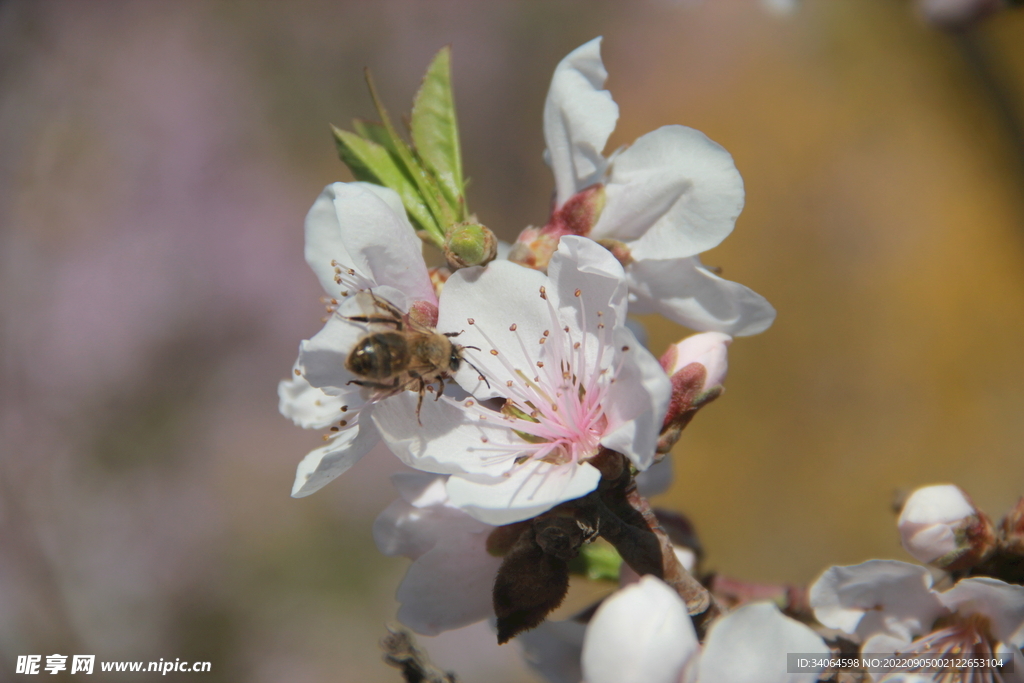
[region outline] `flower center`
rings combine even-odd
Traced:
[[[993,647],[995,641],[988,618],[979,614],[961,616],[955,614],[938,622],[939,629],[914,641],[906,648],[894,654],[899,657],[927,656],[935,661],[935,665],[890,672],[897,675],[905,671],[930,671],[934,683],[1001,683],[1005,680],[999,671],[989,666],[995,658]],[[976,664],[976,666],[954,666],[947,669],[942,669],[941,660],[964,660],[960,664]],[[888,674],[879,681],[892,680],[892,676]]]
[[[608,427],[605,406],[609,390],[622,366],[624,352],[614,367],[613,331],[606,326],[603,311],[597,311],[594,319],[589,321],[580,289],[574,295],[579,300],[582,322],[580,329],[566,324],[548,298],[545,288],[541,286],[540,295],[547,303],[550,325],[538,339],[526,339],[514,322],[509,327],[527,364],[524,368],[514,364],[492,339],[473,319],[468,319],[491,347],[487,352],[498,359],[505,371],[501,375],[481,370],[481,376],[493,387],[501,387],[506,399],[499,415],[522,442],[502,448],[496,445],[494,457],[512,458],[516,466],[538,461],[559,465],[585,462],[599,451],[601,441]],[[497,417],[495,411],[477,407],[481,420]],[[464,405],[472,407],[475,403],[468,400]],[[597,348],[588,350],[588,344]]]

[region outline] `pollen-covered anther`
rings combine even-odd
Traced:
[[[294,374],[297,376],[301,376],[301,372],[298,368],[294,369]]]
[[[470,407],[471,407],[476,404],[475,403],[474,401],[470,399],[465,401],[465,406]]]
[[[546,291],[546,287],[542,285],[539,289],[541,299],[547,299]]]
[[[508,380],[507,382],[506,380],[506,386],[510,388],[513,386],[513,382],[512,380]]]
[[[498,356],[499,354],[498,350],[496,349],[491,349],[490,352],[490,354],[494,356]]]
[[[514,323],[510,325],[509,330],[513,332],[515,332],[517,329],[517,325],[518,324]]]
[[[579,297],[581,296],[581,291],[578,287],[574,292],[574,296],[578,298]]]
[[[541,361],[537,361],[536,364],[538,368],[542,368],[544,367],[544,363]]]

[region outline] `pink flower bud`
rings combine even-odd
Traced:
[[[732,340],[731,336],[718,332],[707,332],[689,337],[670,347],[659,361],[672,382],[672,394],[657,448],[659,453],[666,453],[679,438],[682,431],[699,408],[718,397],[724,389],[723,384],[728,369],[727,348]]]
[[[904,548],[917,560],[951,571],[957,571],[974,566],[994,549],[996,542],[993,526],[985,514],[976,508],[967,495],[956,485],[935,485],[918,489],[908,498],[899,517],[898,526]]]
[[[688,337],[670,347],[660,359],[663,368],[671,378],[685,369],[690,364],[697,363],[703,366],[706,372],[701,390],[705,392],[721,386],[726,376],[728,367],[727,349],[732,340],[731,336],[718,332],[706,332]]]
[[[561,237],[567,235],[589,236],[605,205],[605,192],[603,184],[595,184],[583,189],[554,209],[548,222],[542,229],[532,227],[524,229],[509,254],[509,259],[522,265],[544,271],[552,255],[557,248]]]

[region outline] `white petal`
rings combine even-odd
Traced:
[[[582,679],[581,655],[586,625],[569,619],[568,621],[545,621],[535,628],[525,632],[516,637],[516,641],[522,649],[523,659],[549,683],[580,683]]]
[[[371,420],[364,414],[362,420],[340,431],[325,445],[312,451],[306,455],[297,467],[296,476],[291,495],[296,498],[308,496],[321,488],[351,467],[378,443],[379,436]]]
[[[396,194],[391,190],[363,183],[335,183],[326,187],[306,217],[306,259],[329,295],[336,296],[343,287],[335,282],[335,260],[343,268],[351,268],[378,285],[388,285],[403,291],[414,300],[436,301],[423,258],[421,241],[416,235]]]
[[[873,560],[854,566],[832,566],[810,588],[809,599],[817,619],[826,626],[859,636],[862,640],[879,633],[885,633],[907,640],[929,631],[936,618],[945,611],[931,587],[933,578],[925,567],[891,560]]]
[[[391,477],[396,486],[425,486],[412,503],[402,499],[396,500],[377,517],[373,525],[373,534],[376,545],[383,554],[391,556],[400,555],[416,559],[431,550],[441,539],[461,534],[490,532],[493,528],[475,520],[465,513],[448,504],[445,492],[445,477],[416,472],[401,472]],[[439,504],[424,504],[431,500],[440,500]]]
[[[605,164],[602,152],[618,118],[618,107],[607,90],[602,90],[607,74],[600,57],[600,38],[596,38],[576,49],[562,60],[556,68],[544,107],[544,131],[547,148],[545,155],[555,177],[556,203],[558,207],[578,191],[600,179],[604,172]]]
[[[641,495],[647,498],[666,492],[670,487],[673,479],[673,460],[670,456],[655,464],[640,473],[635,477],[638,491]]]
[[[719,244],[733,229],[744,203],[743,181],[728,152],[698,131],[674,124],[660,128],[643,136],[614,159],[606,186],[606,204],[591,234],[594,239],[608,237],[628,242],[634,259],[675,259],[694,256]]]
[[[992,634],[998,641],[1010,644],[1018,648],[1024,647],[1024,586],[1008,584],[1000,580],[984,577],[962,579],[951,589],[941,594],[939,598],[946,607],[963,615],[976,613],[987,616],[992,626]]]
[[[678,683],[685,668],[697,655],[699,647],[693,627],[684,604],[674,590],[653,576],[645,576],[638,582],[620,590],[603,602],[589,624],[583,645],[582,666],[586,683]]]
[[[630,313],[658,313],[678,323],[699,331],[715,331],[737,336],[746,336],[760,333],[771,325],[775,317],[775,310],[765,299],[745,286],[721,278],[709,271],[695,258],[633,261],[626,269],[631,297]]]
[[[331,316],[321,331],[308,340],[301,341],[298,364],[303,377],[315,388],[330,388],[334,395],[352,396],[354,402],[363,403],[364,400],[356,397],[360,396],[360,387],[348,383],[357,377],[345,368],[346,359],[358,340],[367,333],[364,327],[342,319],[338,316]]]
[[[503,525],[531,518],[563,502],[581,497],[596,489],[601,476],[599,471],[588,463],[559,465],[534,461],[519,466],[507,476],[496,479],[491,478],[455,475],[449,478],[447,488],[450,501],[477,519],[491,525]]]
[[[313,388],[303,376],[294,376],[294,370],[300,369],[297,362],[293,369],[292,379],[281,381],[278,386],[279,411],[299,426],[308,429],[324,429],[336,423],[344,416],[340,408],[346,405],[341,397],[328,395],[318,388]]]
[[[511,375],[503,361],[517,368],[533,368],[541,351],[538,341],[551,325],[547,303],[540,298],[540,286],[552,289],[550,280],[543,273],[506,261],[495,261],[484,268],[463,268],[453,274],[446,283],[441,296],[437,329],[442,332],[463,332],[453,340],[461,345],[478,347],[481,351],[466,349],[463,356],[469,361],[462,364],[455,377],[460,385],[479,398],[503,397],[505,387],[493,383],[489,388],[478,379],[478,373],[473,364],[489,376],[503,378]],[[528,351],[538,356],[526,357],[520,345],[520,338]],[[495,347],[503,355],[501,359],[489,353]],[[514,322],[517,330],[509,330]]]
[[[402,499],[413,507],[422,508],[438,505],[446,505],[448,500],[445,488],[446,481],[445,477],[417,471],[403,471],[392,475],[391,480]]]
[[[419,396],[412,392],[404,392],[380,402],[374,406],[373,418],[383,438],[393,452],[407,465],[421,471],[446,474],[457,473],[476,473],[498,477],[511,466],[507,460],[490,458],[496,446],[512,450],[525,443],[509,429],[497,412],[494,420],[480,420],[474,412],[442,399],[437,401],[426,394],[417,419],[416,407]]]
[[[597,339],[601,339],[597,327],[602,321],[608,328],[625,326],[628,289],[621,264],[615,259],[609,251],[592,240],[578,236],[566,236],[560,239],[558,248],[550,260],[548,273],[557,293],[556,304],[568,324],[577,329],[584,329]],[[598,316],[599,311],[605,315]]]
[[[628,329],[624,327],[616,330],[615,341],[616,347],[625,357],[622,367],[610,388],[605,408],[608,419],[608,431],[601,440],[602,445],[626,455],[640,470],[647,469],[653,461],[658,436],[671,396],[671,382],[653,355],[636,340]]]
[[[495,577],[502,560],[487,553],[486,544],[489,531],[451,534],[441,538],[435,547],[411,564],[395,596],[402,605],[398,614],[399,620],[417,632],[426,635],[433,635],[470,624],[493,616],[492,593]]]
[[[860,650],[862,653],[866,653],[884,655],[891,655],[903,650],[912,642],[904,638],[896,637],[885,633],[877,634],[865,640]]]
[[[700,661],[698,679],[700,683],[814,683],[818,678],[816,673],[787,674],[787,653],[805,653],[827,657],[830,651],[821,638],[806,626],[781,614],[776,606],[769,603],[753,603],[741,607],[714,622],[709,630]]]

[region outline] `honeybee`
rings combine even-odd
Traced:
[[[462,350],[476,347],[459,345],[450,340],[463,332],[441,333],[413,320],[390,302],[368,290],[375,312],[367,315],[344,317],[349,321],[366,324],[394,326],[391,330],[372,331],[359,339],[345,360],[345,368],[358,377],[347,383],[381,390],[387,396],[407,390],[418,391],[417,416],[418,420],[425,391],[437,384],[435,401],[443,394],[446,379],[450,379],[464,361]]]

